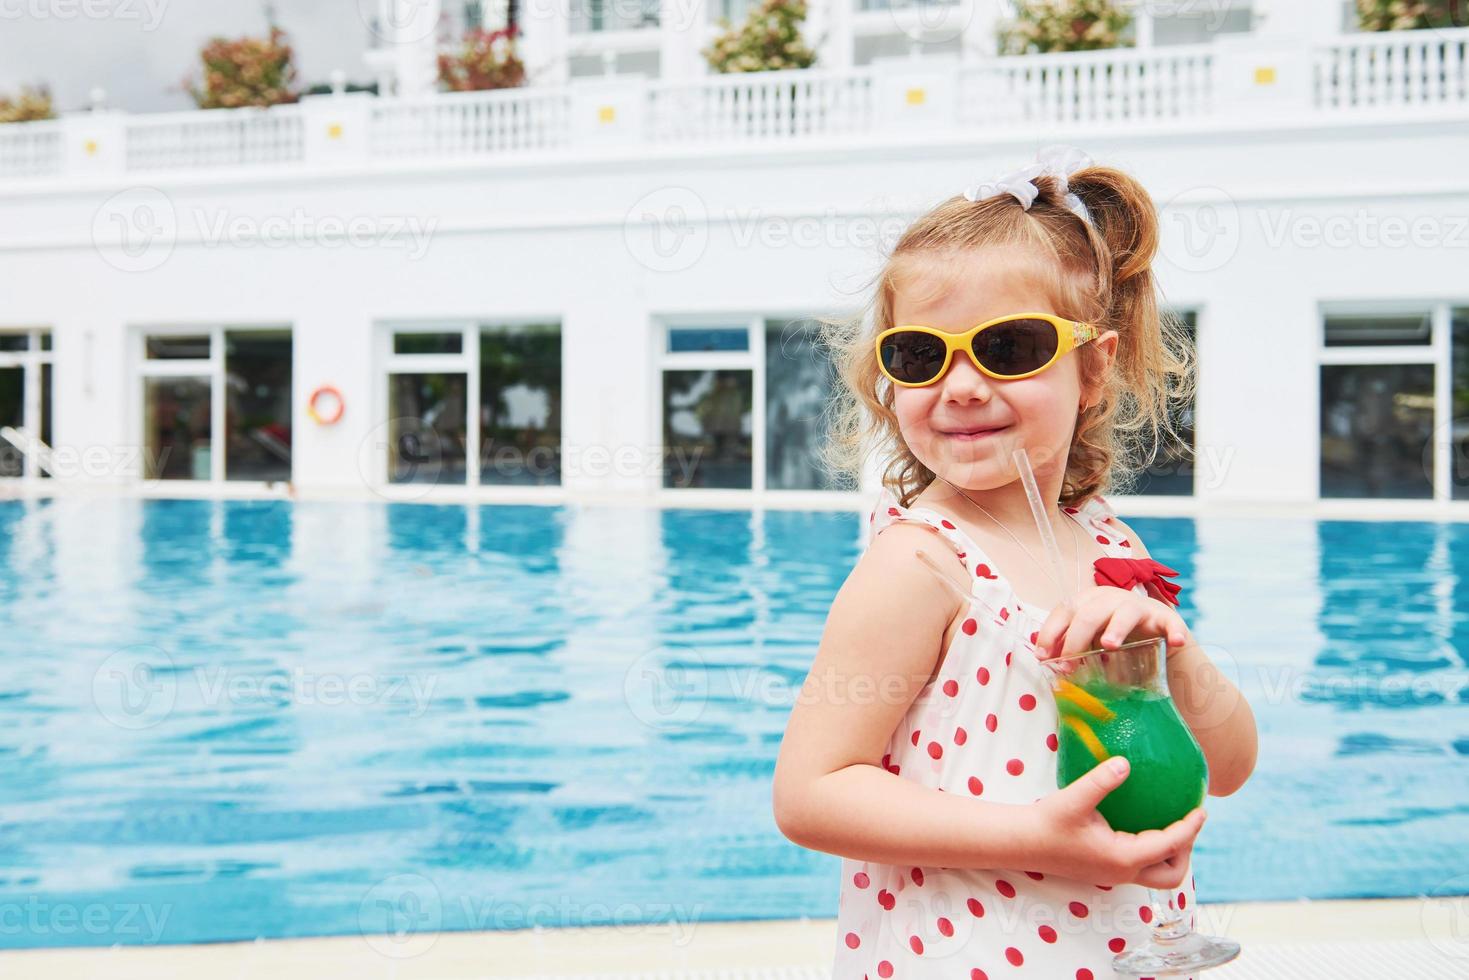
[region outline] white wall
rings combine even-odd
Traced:
[[[91,242],[100,207],[119,193],[140,194],[123,178],[50,191],[0,189],[0,326],[54,326],[57,392],[54,441],[60,446],[123,446],[137,439],[136,385],[123,344],[129,328],[150,323],[289,323],[295,330],[295,482],[304,490],[361,487],[358,450],[384,416],[370,338],[375,321],[413,318],[560,319],[564,330],[564,445],[644,448],[657,430],[658,388],[650,345],[654,318],[713,313],[791,316],[857,305],[852,289],[873,271],[881,253],[868,237],[893,213],[928,206],[980,176],[1022,164],[1045,139],[986,141],[980,134],[964,139],[899,138],[805,145],[783,151],[631,152],[592,159],[550,158],[331,175],[298,173],[221,179],[204,173],[153,181],[177,221],[177,241],[156,268],[123,272]],[[1469,214],[1469,131],[1439,123],[1385,124],[1161,132],[1132,136],[1072,130],[1065,139],[1140,176],[1164,208],[1165,250],[1159,268],[1170,302],[1200,309],[1199,450],[1229,464],[1201,474],[1200,497],[1217,500],[1314,500],[1316,490],[1318,302],[1393,299],[1469,301],[1469,233],[1453,224]],[[212,222],[296,216],[416,223],[432,230],[421,258],[392,243],[328,248],[309,242],[278,247],[210,242]],[[1439,245],[1382,247],[1355,230],[1340,248],[1311,242],[1313,221],[1355,221],[1359,211],[1372,223],[1391,218],[1433,222]],[[684,208],[694,232],[671,257],[648,252],[643,212],[669,217],[673,204]],[[567,490],[621,494],[652,493],[659,480],[571,471]],[[348,404],[340,425],[319,428],[305,416],[306,393],[323,382],[338,385]],[[823,232],[813,242],[778,243],[801,230]],[[1190,221],[1196,237],[1194,254],[1184,248]]]

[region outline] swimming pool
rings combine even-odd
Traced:
[[[404,942],[434,930],[834,915],[838,859],[791,846],[772,824],[768,787],[786,715],[820,634],[827,606],[858,554],[863,515],[817,512],[68,499],[0,503],[0,818],[0,946],[97,945],[396,931]],[[1205,900],[1421,894],[1469,877],[1469,737],[1465,576],[1469,571],[1469,525],[1141,518],[1131,522],[1158,558],[1181,572],[1185,618],[1253,700],[1263,745],[1255,779],[1237,796],[1213,800],[1195,864]]]

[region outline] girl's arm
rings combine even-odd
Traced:
[[[1181,880],[1185,858],[1204,819],[1199,809],[1165,830],[1135,835],[1112,833],[1094,805],[1126,777],[1100,764],[1091,776],[1030,805],[995,803],[927,787],[882,768],[881,759],[890,738],[933,671],[946,630],[960,606],[914,555],[919,547],[953,565],[953,580],[967,593],[970,583],[957,559],[932,530],[895,523],[874,539],[834,600],[814,662],[794,706],[779,753],[773,784],[773,810],[780,830],[796,844],[862,861],[890,864],[966,868],[1016,868],[1072,874],[1103,885],[1131,880],[1168,888]]]
[[[1251,707],[1238,689],[1216,667],[1189,631],[1183,648],[1168,658],[1168,685],[1173,701],[1200,744],[1208,763],[1210,796],[1226,796],[1238,791],[1252,774],[1257,758],[1258,746],[1257,727]],[[1130,540],[1138,558],[1150,557],[1141,539],[1117,517],[1110,519]]]

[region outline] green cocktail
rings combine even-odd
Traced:
[[[1097,808],[1113,829],[1132,833],[1165,828],[1203,803],[1207,784],[1207,768],[1203,754],[1169,696],[1144,688],[1129,688],[1112,684],[1101,677],[1079,683],[1068,678],[1056,693],[1059,714],[1058,785],[1064,787],[1084,775],[1104,759],[1119,755],[1128,758],[1132,770],[1124,783],[1106,797]]]
[[[1203,803],[1207,789],[1207,764],[1201,748],[1172,701],[1167,686],[1167,642],[1161,637],[1125,644],[1115,650],[1094,650],[1070,657],[1047,660],[1058,711],[1058,786],[1064,788],[1113,755],[1128,758],[1130,771],[1123,783],[1104,798],[1097,809],[1114,830],[1131,833],[1168,827]],[[1149,887],[1149,902],[1153,915],[1153,939],[1116,955],[1111,968],[1117,974],[1136,977],[1181,976],[1222,964],[1238,956],[1241,946],[1232,940],[1194,932],[1170,893]]]

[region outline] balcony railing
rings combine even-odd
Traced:
[[[1388,32],[1355,36],[1318,49],[1314,66],[1314,97],[1318,107],[1327,110],[1409,107],[1431,105],[1463,105],[1469,98],[1469,29],[1435,31]]]
[[[1264,51],[1246,43],[994,58],[968,63],[926,58],[903,59],[845,72],[810,70],[721,75],[690,80],[588,79],[565,85],[407,99],[325,95],[282,107],[133,116],[119,113],[81,114],[46,122],[0,125],[0,180],[11,182],[72,175],[352,165],[412,159],[485,158],[531,152],[577,152],[600,146],[732,145],[913,132],[1016,131],[1067,126],[1123,129],[1273,118],[1289,122],[1356,117],[1373,122],[1432,113],[1469,117],[1469,29],[1349,36],[1303,51]]]

